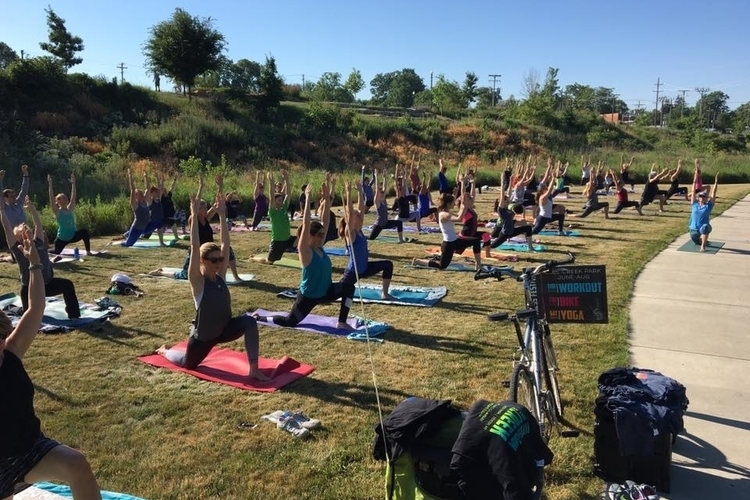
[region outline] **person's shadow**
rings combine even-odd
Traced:
[[[670,474],[671,492],[666,498],[678,500],[729,500],[750,498],[750,468],[744,465],[729,462],[725,454],[706,440],[686,432],[679,434],[673,448],[673,460]],[[686,416],[735,428],[745,433],[750,430],[750,423],[688,411]]]

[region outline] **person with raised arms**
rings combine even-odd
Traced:
[[[197,367],[217,344],[230,342],[242,337],[249,365],[248,378],[263,381],[270,380],[259,370],[259,337],[256,319],[246,314],[232,316],[231,295],[225,280],[229,258],[230,240],[230,233],[226,218],[225,197],[223,191],[223,179],[217,175],[218,191],[216,197],[216,210],[219,216],[220,245],[213,242],[200,243],[198,214],[201,209],[201,200],[203,180],[199,178],[198,193],[190,198],[191,208],[190,238],[191,248],[188,275],[192,297],[196,313],[185,351],[169,349],[164,345],[157,349],[157,353],[163,356],[174,364],[191,370]]]
[[[74,212],[76,204],[76,180],[75,175],[71,173],[70,177],[71,189],[70,199],[64,193],[54,194],[53,181],[51,175],[47,175],[48,185],[48,194],[50,207],[54,215],[58,226],[53,253],[59,256],[55,258],[60,259],[59,255],[68,244],[83,241],[85,249],[87,255],[91,255],[90,235],[87,229],[77,229]]]
[[[254,212],[252,221],[250,225],[250,231],[258,231],[258,228],[263,218],[267,216],[268,210],[268,199],[265,193],[265,175],[260,171],[256,172],[253,197],[254,195]]]
[[[601,162],[599,162],[598,166],[594,169],[589,182],[584,188],[582,195],[586,200],[586,201],[581,212],[571,217],[584,218],[596,211],[603,210],[605,219],[609,219],[609,202],[600,202],[598,197],[597,184],[596,178],[602,175],[601,173],[603,168]]]
[[[377,183],[373,175],[372,181],[365,175],[365,164],[361,168],[361,179],[360,181],[364,195],[365,201],[363,210],[362,214],[367,214],[371,208],[374,204],[374,192],[377,188]],[[372,188],[374,184],[375,188]]]
[[[142,236],[149,225],[150,219],[150,212],[149,207],[151,203],[151,193],[149,187],[148,175],[145,171],[143,174],[144,182],[144,189],[143,191],[135,187],[131,170],[127,171],[130,193],[130,204],[134,219],[129,230],[125,241],[121,243],[121,246],[130,247]]]
[[[12,228],[24,223],[28,222],[23,207],[29,188],[29,178],[28,165],[21,165],[22,177],[21,189],[17,193],[12,189],[4,189],[3,182],[5,175],[5,170],[0,170],[0,189],[3,193],[4,212]]]
[[[354,188],[357,192],[357,205],[354,209],[351,195],[352,187],[350,181],[344,181],[346,202],[344,216],[339,225],[339,235],[345,242],[349,257],[341,282],[356,285],[358,279],[373,276],[382,272],[382,286],[381,299],[394,299],[389,293],[389,289],[394,269],[393,262],[389,260],[369,260],[368,240],[362,232],[364,201],[364,193],[360,183],[356,182]]]
[[[271,227],[271,240],[267,257],[258,261],[269,264],[281,259],[285,251],[294,251],[297,238],[291,235],[291,227],[288,213],[289,207],[289,178],[287,170],[281,170],[281,174],[283,182],[281,191],[274,194],[269,211],[269,216]]]
[[[691,215],[689,223],[689,231],[691,240],[697,245],[700,245],[700,251],[705,253],[708,242],[708,237],[712,230],[710,223],[710,215],[715,203],[718,187],[718,178],[719,174],[717,173],[712,187],[710,193],[703,191],[696,193],[691,196]]]
[[[34,226],[33,241],[36,247],[36,252],[39,256],[44,284],[45,296],[63,295],[66,313],[71,321],[80,318],[80,307],[73,283],[67,279],[54,277],[54,272],[49,256],[41,219],[34,205],[27,195],[24,207],[31,215]],[[19,267],[20,274],[21,288],[19,293],[24,311],[28,309],[29,303],[28,298],[30,282],[29,262],[23,250],[23,242],[30,230],[26,222],[12,227],[6,213],[5,204],[0,210],[0,217],[8,246]]]
[[[26,268],[21,270],[27,275],[27,308],[14,328],[5,312],[0,312],[0,401],[3,409],[2,424],[0,428],[0,498],[12,499],[17,482],[31,484],[43,481],[59,481],[69,485],[74,500],[92,500],[101,498],[100,490],[90,464],[82,453],[45,436],[34,408],[34,385],[23,364],[23,360],[40,328],[45,308],[45,265],[38,251],[39,240],[24,223],[17,226],[19,241],[14,243],[19,261]],[[7,223],[6,216],[2,220]]]
[[[618,214],[625,208],[629,208],[631,207],[636,209],[639,215],[643,215],[640,205],[637,201],[628,201],[628,191],[625,187],[625,182],[617,177],[616,173],[610,169],[611,172],[615,181],[616,188],[615,189],[615,193],[617,200],[617,204],[612,214]]]
[[[496,248],[500,246],[509,239],[516,236],[525,235],[529,251],[533,251],[532,230],[532,226],[525,222],[521,224],[516,225],[515,214],[511,208],[509,208],[509,203],[506,184],[503,184],[498,202],[497,212],[499,217],[491,234],[490,247],[486,249],[485,257],[491,258],[490,248]],[[523,213],[522,207],[520,212]]]
[[[642,194],[640,204],[641,208],[653,202],[658,199],[659,203],[659,212],[664,212],[664,207],[666,203],[666,197],[667,191],[660,190],[658,185],[659,181],[665,178],[669,175],[669,170],[665,168],[659,172],[656,170],[657,166],[653,163],[652,168]]]
[[[337,328],[350,331],[354,328],[347,321],[354,293],[354,285],[344,282],[332,283],[332,264],[330,258],[324,251],[325,238],[328,231],[329,218],[324,217],[319,221],[310,219],[310,202],[312,187],[309,183],[305,191],[306,196],[302,224],[298,231],[298,254],[302,269],[302,277],[297,296],[289,314],[264,316],[254,315],[259,321],[272,322],[281,326],[294,327],[302,321],[318,304],[329,303],[341,298],[341,303]],[[323,213],[328,212],[331,196],[328,183],[332,180],[329,173],[321,187],[321,204]]]
[[[447,168],[443,163],[442,159],[438,159],[439,166],[438,175],[437,173],[438,182],[439,194],[451,194],[452,190],[450,187],[446,174]]]
[[[165,229],[169,228],[172,231],[174,239],[178,239],[176,211],[173,200],[173,195],[178,175],[176,172],[172,178],[172,179],[169,189],[161,192],[161,201],[163,208],[163,223],[162,228]],[[183,233],[184,231],[184,224],[183,226]]]
[[[438,212],[430,193],[429,184],[429,175],[425,172],[423,175],[423,179],[418,191],[418,208],[422,219],[429,217],[434,218],[433,216]]]
[[[685,201],[689,201],[688,190],[687,188],[681,187],[679,185],[679,175],[681,171],[683,164],[683,160],[679,158],[677,168],[673,171],[671,171],[669,176],[670,180],[670,186],[666,194],[666,199],[668,200],[675,195],[684,196]]]
[[[551,194],[554,190],[553,184],[548,181],[537,194],[537,199],[538,213],[535,219],[535,222],[532,228],[532,234],[538,234],[544,229],[546,225],[557,220],[558,226],[558,235],[564,236],[565,207],[560,204],[553,204]]]
[[[403,223],[406,222],[415,222],[418,233],[421,232],[421,219],[419,211],[411,211],[411,201],[413,198],[416,202],[416,192],[411,195],[407,194],[405,179],[399,175],[400,172],[397,164],[395,171],[394,178],[394,189],[396,198],[395,203],[398,210],[397,219]]]
[[[631,187],[630,192],[634,192],[635,188],[635,183],[632,177],[632,171],[631,169],[634,162],[634,157],[631,157],[629,162],[625,163],[624,159],[624,155],[621,155],[620,164],[621,164],[620,171],[620,177],[623,184],[630,184]]]
[[[143,237],[147,239],[150,238],[152,233],[156,230],[160,246],[166,246],[163,239],[164,229],[164,206],[162,202],[163,193],[165,192],[163,175],[156,174],[156,186],[148,186],[148,179],[147,182],[147,190],[149,191],[151,199],[149,206],[149,222],[144,232]]]
[[[379,235],[383,229],[388,229],[393,228],[397,229],[398,239],[398,243],[404,243],[403,230],[403,221],[389,219],[389,215],[385,192],[386,186],[385,174],[382,180],[382,186],[378,187],[378,170],[374,169],[373,175],[375,180],[376,191],[374,200],[374,204],[376,211],[377,219],[369,236],[369,240],[375,240]]]

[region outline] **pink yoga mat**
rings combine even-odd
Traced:
[[[229,385],[244,390],[262,392],[273,392],[286,385],[313,372],[316,367],[304,364],[286,356],[278,360],[259,358],[259,365],[264,374],[272,379],[268,382],[253,381],[247,378],[249,368],[246,353],[220,348],[214,348],[200,365],[194,370],[189,370],[175,365],[159,354],[151,354],[136,358],[149,365],[189,374],[200,379]],[[173,347],[183,351],[186,347],[187,341],[183,341]]]

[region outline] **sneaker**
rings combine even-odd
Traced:
[[[309,429],[315,429],[321,426],[321,421],[317,419],[313,419],[304,414],[302,410],[298,410],[293,413],[289,412],[294,419],[304,428]]]
[[[624,487],[625,486],[615,483],[610,483],[607,487],[604,498],[607,500],[633,500],[630,494]]]
[[[292,414],[283,414],[279,419],[277,424],[277,428],[284,430],[290,433],[296,437],[305,437],[309,436],[310,432],[309,430],[301,426],[293,416]]]
[[[627,479],[625,485],[632,499],[633,500],[657,500],[661,497],[657,493],[654,487],[646,484],[639,484]]]

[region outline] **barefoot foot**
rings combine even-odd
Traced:
[[[354,331],[357,329],[351,325],[347,323],[338,322],[337,324],[337,328],[343,330],[350,331]]]
[[[249,379],[262,382],[267,382],[271,380],[271,378],[267,376],[260,371],[260,369],[254,369],[253,371],[252,369],[248,375]]]
[[[160,355],[164,357],[168,349],[166,345],[163,345],[158,348],[157,348],[155,352]]]

